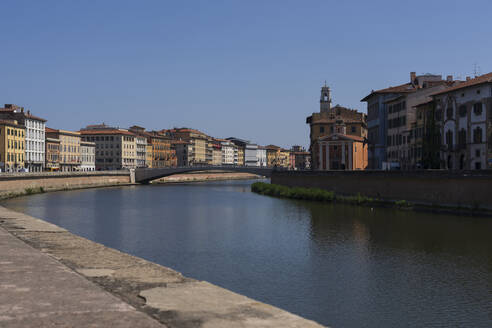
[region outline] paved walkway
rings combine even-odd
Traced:
[[[15,237],[0,227],[0,327],[166,327],[155,320],[112,295],[60,263],[48,255],[33,248]]]

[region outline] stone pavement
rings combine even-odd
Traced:
[[[278,327],[287,328],[318,328],[323,326],[270,305],[252,299],[206,282],[185,277],[176,271],[88,240],[50,223],[0,206],[0,327],[132,327],[211,328],[259,327],[266,328]]]
[[[0,327],[157,327],[166,327],[155,320],[141,312],[102,289],[47,255],[31,247],[4,230],[0,227]]]

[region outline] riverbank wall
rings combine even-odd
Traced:
[[[401,171],[276,171],[272,174],[271,183],[290,187],[318,188],[334,192],[340,195],[351,196],[359,194],[363,196],[392,201],[399,201],[403,200],[417,204],[434,207],[448,207],[492,210],[492,170],[482,171],[454,172],[440,171],[405,172]]]
[[[248,173],[244,173],[234,172],[233,173],[227,172],[197,172],[195,173],[178,174],[166,177],[153,181],[152,183],[162,184],[171,183],[199,182],[214,181],[237,180],[248,180],[261,178],[259,176],[252,174]]]
[[[115,296],[114,302],[105,301],[104,308],[128,317],[128,306],[122,309],[121,300],[156,322],[157,326],[178,328],[201,327],[252,328],[256,327],[319,328],[323,326],[275,307],[249,298],[204,281],[195,280],[169,268],[116,250],[73,234],[63,228],[36,218],[0,206],[0,244],[8,249],[14,242],[12,238],[2,238],[2,229],[32,247],[32,250],[23,249],[22,265],[15,267],[15,262],[6,262],[0,265],[0,275],[11,297],[0,299],[0,326],[22,327],[26,326],[45,327],[61,326],[80,327],[107,327],[154,327],[145,320],[134,317],[133,321],[125,324],[99,311],[87,309],[103,290]],[[65,271],[82,277],[93,283],[93,287],[80,283],[75,290],[62,279],[49,280],[37,272],[51,272],[53,266],[61,267],[57,270]],[[50,256],[51,260],[47,261],[37,252]],[[63,308],[70,304],[69,313]],[[49,301],[56,299],[56,303]]]
[[[97,171],[93,172],[54,172],[32,173],[6,173],[0,174],[0,199],[5,198],[48,191],[67,190],[86,188],[112,186],[132,184],[132,177],[130,171]]]

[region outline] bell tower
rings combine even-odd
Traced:
[[[323,87],[321,88],[320,107],[320,112],[329,112],[331,108],[331,102],[330,89],[326,84],[326,80],[325,83]]]

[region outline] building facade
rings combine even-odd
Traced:
[[[319,156],[318,170],[365,170],[368,165],[368,156],[367,151],[368,147],[363,138],[361,137],[343,134],[333,134],[319,138],[319,142]]]
[[[306,151],[303,147],[299,146],[293,146],[290,150],[289,164],[289,168],[296,170],[307,170],[311,168],[310,161],[310,153]]]
[[[0,120],[0,168],[1,172],[18,172],[25,169],[24,161],[25,157],[25,127],[17,122],[16,120]]]
[[[95,142],[81,141],[80,148],[81,165],[80,170],[83,171],[95,171]]]
[[[267,157],[266,148],[262,146],[258,146],[257,151],[256,158],[257,156],[257,166],[260,167],[267,167]]]
[[[258,145],[250,142],[250,141],[234,137],[226,138],[236,145],[238,150],[238,161],[237,165],[254,167],[258,166],[258,162],[257,155]]]
[[[95,127],[89,126],[80,131],[83,141],[94,142],[95,144],[95,162],[96,170],[109,170],[132,169],[136,169],[136,139],[134,134],[127,130],[123,129],[108,127]]]
[[[366,114],[358,112],[357,110],[350,109],[337,105],[332,108],[331,104],[330,89],[326,85],[321,88],[320,107],[320,113],[314,113],[306,119],[306,123],[310,125],[310,151],[313,169],[319,169],[320,157],[319,148],[319,139],[333,134],[341,134],[355,136],[363,138],[367,138]]]
[[[60,140],[60,171],[65,172],[79,171],[81,165],[80,150],[81,136],[79,132],[75,132],[58,129],[53,129],[46,127],[46,138],[56,139]]]
[[[454,83],[451,76],[445,82],[440,75],[432,75],[429,74],[415,77],[414,86],[415,90],[401,95],[386,101],[388,122],[387,123],[387,161],[390,167],[399,169],[408,170],[420,169],[422,166],[415,161],[416,156],[413,152],[421,152],[422,140],[420,140],[420,145],[415,145],[421,137],[415,136],[413,132],[418,122],[422,123],[422,117],[417,117],[417,105],[431,101],[430,95],[439,91],[444,90]],[[415,130],[418,135],[420,135],[421,130]]]
[[[435,103],[435,118],[439,123],[441,138],[441,168],[452,170],[476,170],[492,168],[492,72],[466,81],[460,84],[434,94],[433,96]]]
[[[183,167],[190,166],[191,164],[191,159],[189,155],[193,152],[193,148],[190,142],[189,141],[179,140],[172,140],[172,146],[175,151],[177,159],[177,166],[179,167]]]
[[[266,152],[267,166],[270,167],[277,167],[288,168],[290,164],[290,152],[287,150],[281,148],[281,147],[274,145],[269,145],[265,147]]]
[[[225,165],[237,165],[237,146],[230,141],[226,140],[221,141],[222,157],[222,164]]]
[[[50,171],[59,171],[60,169],[60,140],[56,138],[52,138],[46,137],[45,142],[46,151],[45,152],[45,170]]]
[[[39,172],[43,171],[45,162],[45,126],[46,120],[42,118],[32,115],[29,110],[25,111],[23,107],[11,104],[6,104],[5,107],[0,109],[0,119],[12,119],[17,121],[26,128],[25,135],[25,168],[30,172]]]
[[[204,133],[198,130],[186,128],[177,128],[169,130],[162,130],[174,140],[181,140],[189,142],[190,146],[191,144],[192,151],[187,153],[189,165],[194,166],[206,165],[210,165],[213,158],[212,148],[208,147],[211,138]]]

